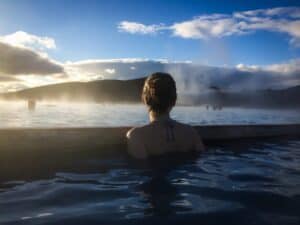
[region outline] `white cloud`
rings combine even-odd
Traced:
[[[211,15],[206,15],[197,17],[192,20],[173,24],[171,27],[174,35],[184,38],[201,39],[207,39],[213,37],[217,37],[228,36],[236,33],[240,34],[245,32],[239,29],[240,25],[234,19],[227,15],[217,14],[213,14]]]
[[[295,60],[291,60],[285,63],[277,64],[273,64],[265,66],[264,69],[268,71],[273,72],[284,74],[296,74],[300,75],[300,59],[293,59]]]
[[[23,83],[19,82],[9,82],[7,83],[0,83],[0,93],[11,92],[12,92],[16,91],[21,90],[29,87]]]
[[[105,72],[109,74],[115,74],[116,70],[113,68],[108,68],[104,70],[106,71]]]
[[[249,16],[278,16],[283,15],[286,17],[296,18],[300,18],[300,14],[299,7],[277,7],[275,8],[263,9],[251,10],[239,12],[235,12],[234,15],[236,17],[242,17],[246,18]]]
[[[83,65],[99,63],[129,63],[144,62],[151,61],[150,59],[144,58],[119,58],[115,59],[91,59],[76,61],[77,62],[67,61],[66,64],[69,65]]]
[[[135,33],[140,34],[154,34],[158,32],[159,30],[166,29],[163,24],[155,25],[145,25],[141,23],[131,22],[127,21],[123,21],[118,24],[118,30],[121,31],[130,33],[135,34]]]
[[[23,47],[27,47],[41,49],[55,49],[56,47],[55,41],[53,38],[47,37],[42,37],[27,33],[23,31],[18,31],[16,32],[8,35],[2,36],[0,36],[0,41],[14,46]]]
[[[68,62],[64,64],[59,64],[64,68],[65,73],[45,74],[44,76],[36,75],[18,75],[17,77],[20,81],[9,80],[8,77],[3,77],[1,84],[0,91],[11,90],[18,90],[27,87],[32,87],[62,82],[79,81],[85,82],[103,79],[132,79],[146,76],[154,72],[162,71],[171,73],[174,77],[177,83],[179,93],[194,94],[206,90],[210,86],[218,86],[222,88],[229,88],[233,90],[259,89],[270,88],[280,88],[294,86],[300,83],[300,59],[296,59],[278,64],[267,65],[263,66],[239,64],[234,68],[229,66],[221,67],[207,66],[193,63],[189,61],[178,62],[161,59],[157,60],[145,59],[128,58],[124,59],[105,59],[87,60],[75,62]]]
[[[176,62],[163,59],[154,60],[148,59],[102,59],[100,60],[87,60],[75,62],[67,62],[66,67],[73,69],[72,79],[83,81],[89,81],[103,79],[131,79],[148,76],[150,74],[158,71],[171,73],[174,77],[177,83],[179,93],[194,94],[206,90],[210,86],[218,86],[222,88],[229,88],[233,90],[255,89],[274,88],[282,88],[295,85],[300,84],[300,69],[300,58],[279,64],[265,65],[266,66],[238,64],[235,68],[227,66],[221,67],[207,66],[193,63],[189,61]],[[108,74],[106,69],[115,69],[114,73]]]
[[[260,69],[260,67],[256,65],[246,65],[241,63],[236,65],[236,69],[243,71],[256,71]]]
[[[300,7],[281,7],[277,8],[263,9],[237,12],[233,12],[232,14],[216,14],[202,15],[189,20],[178,22],[168,26],[152,24],[148,26],[137,22],[122,21],[118,27],[120,31],[128,32],[133,34],[138,33],[144,34],[155,33],[158,31],[170,30],[174,36],[177,36],[182,38],[199,39],[220,38],[226,36],[245,34],[260,30],[285,33],[290,36],[290,44],[300,47]]]
[[[12,34],[0,37],[0,91],[12,91],[24,88],[69,81],[90,81],[102,79],[130,79],[147,76],[151,73],[159,71],[170,72],[176,79],[181,93],[188,91],[193,92],[210,85],[217,85],[221,87],[240,88],[258,88],[300,85],[300,58],[285,63],[262,66],[238,64],[235,68],[225,67],[212,67],[194,64],[189,61],[176,62],[163,59],[131,58],[107,59],[92,59],[73,62],[69,61],[64,63],[57,62],[49,58],[46,53],[39,51],[56,48],[54,39],[46,37],[40,37],[19,31]],[[300,13],[298,8],[274,8],[274,9],[237,12],[230,15],[219,14],[203,15],[190,20],[174,24],[168,27],[160,25],[141,26],[137,23],[130,25],[129,21],[122,31],[145,34],[154,33],[163,30],[171,30],[174,35],[185,38],[204,39],[247,33],[257,30],[265,30],[288,33],[291,38],[290,42],[294,45],[300,44]]]
[[[66,75],[63,64],[60,63],[51,59],[51,58],[42,50],[56,48],[54,39],[47,37],[39,37],[22,31],[18,31],[14,33],[0,37],[0,80],[1,84],[0,91],[9,91],[18,90],[27,87],[43,85],[57,82],[58,80],[62,80],[62,77]]]
[[[251,72],[262,71],[276,73],[284,75],[287,74],[299,74],[300,76],[300,59],[294,59],[287,62],[280,63],[276,64],[264,65],[258,66],[260,65],[252,65],[238,64],[236,65],[236,69],[243,71],[247,71]]]
[[[73,81],[71,80],[70,80],[68,75],[64,73],[59,73],[61,74],[52,74],[43,76],[37,75],[31,74],[33,75],[19,75],[18,78],[21,82],[18,82],[24,84],[28,88],[40,86],[53,84],[57,83]]]

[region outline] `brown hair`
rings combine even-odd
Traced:
[[[145,80],[145,81],[142,94],[142,101],[148,106],[149,110],[159,114],[164,113],[171,107],[175,105],[177,97],[176,89],[176,85],[174,80],[171,75],[167,73],[157,72],[152,74]]]

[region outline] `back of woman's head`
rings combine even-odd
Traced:
[[[157,72],[158,73],[154,73],[147,78],[144,84],[143,90],[142,97],[143,102],[148,106],[149,110],[159,114],[167,112],[169,110],[175,105],[177,97],[176,89],[176,85],[174,80],[171,75],[167,73]]]

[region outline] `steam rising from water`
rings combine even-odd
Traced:
[[[0,128],[9,127],[97,127],[102,126],[106,127],[117,126],[134,126],[148,123],[148,117],[146,107],[142,105],[114,104],[74,103],[58,102],[38,102],[35,111],[29,111],[27,108],[27,102],[22,101],[16,102],[0,102]],[[173,118],[179,121],[194,125],[217,124],[254,124],[287,123],[300,123],[299,112],[292,110],[273,110],[253,109],[231,108],[225,108],[221,111],[206,110],[206,107],[190,107],[176,106],[171,113]]]
[[[178,89],[179,93],[188,94],[198,94],[208,89],[212,86],[216,86],[222,89],[229,89],[233,91],[265,89],[272,88],[284,88],[300,84],[300,60],[297,60],[283,64],[273,65],[265,67],[253,66],[245,66],[241,64],[235,68],[231,67],[223,67],[207,66],[189,62],[170,62],[166,60],[128,59],[109,61],[94,60],[71,63],[67,64],[77,73],[87,77],[92,75],[95,76],[97,75],[104,79],[131,79],[148,76],[150,74],[154,72],[168,72],[172,74],[177,82]]]

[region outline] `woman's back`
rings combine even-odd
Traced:
[[[150,155],[158,155],[166,153],[179,151],[183,152],[188,151],[195,150],[199,151],[204,149],[201,139],[197,132],[191,126],[176,122],[170,118],[170,112],[175,105],[177,100],[176,83],[170,74],[164,73],[154,73],[146,79],[143,89],[142,98],[143,102],[148,106],[149,114],[150,124],[144,126],[131,129],[127,134],[128,144],[128,150],[131,155],[137,158],[145,158]]]
[[[204,148],[200,137],[197,132],[194,128],[188,125],[177,122],[173,120],[169,119],[170,120],[154,121],[147,125],[140,127],[134,128],[128,132],[127,136],[128,140],[129,153],[134,156],[138,158],[144,158],[153,155],[157,155],[174,152],[200,151]]]

